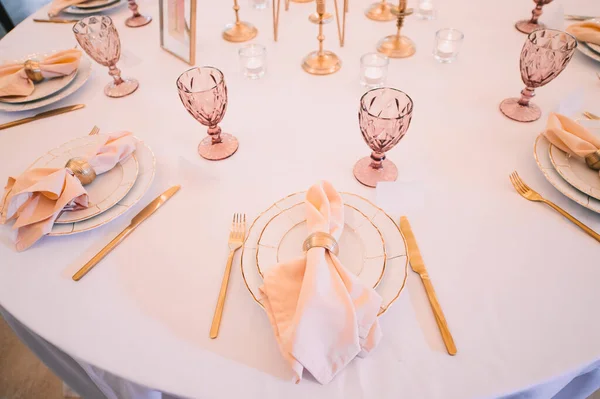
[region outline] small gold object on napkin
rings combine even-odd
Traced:
[[[570,25],[565,31],[575,36],[578,41],[587,42],[595,44],[600,45],[600,22],[593,20],[589,20]]]
[[[264,297],[262,301],[265,307],[281,352],[293,371],[296,384],[300,381],[305,367],[322,385],[330,382],[334,376],[357,356],[364,356],[376,347],[382,336],[377,316],[383,299],[372,287],[367,286],[355,275],[345,269],[336,255],[325,248],[314,245],[301,257],[277,265],[264,273],[264,283],[260,288]],[[344,205],[340,195],[328,181],[311,186],[306,195],[306,220],[309,234],[320,232],[330,234],[337,242],[344,227]]]
[[[66,168],[38,168],[27,170],[17,178],[9,177],[3,197],[0,203],[0,224],[4,224],[12,219],[17,219],[12,228],[18,229],[16,245],[17,251],[22,251],[28,248],[43,236],[51,231],[53,225],[60,212],[66,209],[72,209],[88,206],[88,196],[80,181]],[[117,163],[126,158],[135,150],[135,139],[130,132],[119,132],[106,136],[97,147],[91,150],[87,158],[95,173],[99,175],[113,168]]]
[[[596,137],[584,127],[564,115],[554,113],[550,113],[547,124],[546,129],[543,134],[552,144],[570,155],[585,159],[588,166],[596,170],[596,167],[600,168],[600,163],[596,161],[600,153],[600,139]]]
[[[24,63],[8,63],[0,66],[0,97],[11,96],[28,96],[34,91],[35,87],[31,77],[36,78],[42,77],[49,79],[68,75],[76,71],[79,66],[80,60],[82,54],[80,50],[76,49],[70,49],[68,50],[60,51],[32,64],[28,60]]]

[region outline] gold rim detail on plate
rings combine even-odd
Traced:
[[[401,257],[405,257],[404,271],[404,275],[402,283],[395,296],[386,305],[381,307],[378,316],[383,315],[395,302],[399,297],[405,287],[408,274],[408,250],[406,240],[397,223],[394,222],[393,218],[386,213],[383,209],[374,204],[369,200],[359,195],[346,192],[340,192],[340,194],[350,195],[360,199],[372,206],[384,215],[392,222],[401,238],[404,245],[404,254],[393,257],[385,260],[391,260]],[[260,307],[264,309],[264,305],[260,301],[254,294],[247,281],[244,271],[243,263],[244,253],[246,250],[246,243],[254,226],[259,219],[273,208],[281,209],[277,207],[277,204],[291,197],[306,192],[304,191],[300,191],[288,195],[282,198],[263,211],[255,218],[250,226],[242,247],[242,251],[240,261],[240,267],[243,280],[246,287],[253,299]]]
[[[551,143],[549,143],[548,153],[551,162],[554,168],[559,175],[568,183],[583,194],[600,201],[600,196],[596,196],[585,191],[583,191],[584,189],[579,187],[580,183],[574,182],[570,178],[565,175],[561,169],[563,166],[558,165],[552,153],[552,148],[553,148],[564,153],[565,152],[555,146]],[[566,153],[565,154],[568,158],[572,157],[570,154]],[[570,166],[564,166],[572,170],[574,169],[569,165]],[[590,186],[587,190],[591,191],[592,187]],[[585,181],[580,178],[581,182],[585,183]],[[579,177],[573,171],[575,176]]]

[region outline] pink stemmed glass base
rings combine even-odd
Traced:
[[[518,21],[515,25],[516,29],[523,33],[528,34],[536,30],[545,28],[545,25],[541,23],[533,23],[529,20],[520,20],[522,21]]]
[[[104,92],[106,96],[117,98],[126,96],[136,91],[139,86],[139,82],[137,80],[130,78],[123,78],[123,81],[119,84],[117,84],[113,81],[106,85],[104,89]]]
[[[527,106],[519,104],[519,98],[508,98],[503,101],[500,105],[500,109],[502,113],[511,119],[521,122],[531,122],[537,120],[541,117],[541,109],[535,104],[530,102]]]
[[[377,183],[383,181],[396,181],[398,174],[397,166],[391,161],[386,159],[382,161],[382,167],[378,169],[373,168],[371,165],[374,160],[370,157],[366,157],[359,160],[354,167],[354,177],[361,183],[369,187],[376,187]]]
[[[221,133],[220,135],[222,142],[215,144],[212,143],[212,137],[208,136],[201,141],[198,147],[198,151],[199,155],[208,160],[212,160],[214,161],[228,158],[236,152],[239,146],[238,141],[235,137],[227,133]]]
[[[136,28],[134,27],[139,27],[144,26],[148,24],[152,21],[152,17],[148,16],[140,15],[136,15],[138,16],[132,16],[128,18],[127,18],[125,22],[126,26]]]

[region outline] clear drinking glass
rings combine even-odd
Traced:
[[[201,141],[198,147],[199,154],[204,158],[210,160],[222,160],[234,154],[238,148],[238,140],[233,136],[227,133],[223,133],[218,125],[223,118],[227,107],[227,89],[222,71],[212,67],[195,67],[181,74],[176,83],[181,101],[188,112],[200,123],[208,127],[208,136]]]
[[[435,11],[434,7],[433,0],[419,0],[419,3],[416,12],[417,17],[424,20],[431,20],[435,19]]]
[[[540,29],[529,34],[521,52],[520,61],[520,68],[521,76],[526,88],[521,91],[521,98],[507,98],[500,105],[501,112],[511,119],[522,122],[530,122],[541,118],[541,108],[529,101],[535,96],[534,89],[545,85],[558,76],[564,69],[570,61],[577,46],[577,40],[569,34],[561,31],[548,29]]]
[[[545,28],[545,25],[539,22],[538,20],[542,13],[542,9],[543,5],[549,4],[553,0],[533,0],[536,6],[533,10],[531,19],[518,21],[515,25],[516,29],[524,33],[528,34],[536,30]]]
[[[377,53],[367,53],[361,57],[360,62],[361,66],[360,79],[361,84],[369,88],[374,88],[383,86],[386,80],[389,62],[389,58],[384,55]]]
[[[239,59],[242,73],[247,77],[251,79],[259,79],[266,73],[266,50],[265,46],[258,44],[250,44],[242,47],[239,51]]]
[[[131,17],[127,18],[125,22],[126,26],[131,27],[140,27],[146,25],[152,21],[152,17],[140,14],[136,0],[128,0],[128,8],[132,11],[133,15]]]
[[[433,52],[435,59],[442,63],[449,63],[455,60],[460,50],[465,35],[461,31],[451,28],[445,28],[436,32],[435,39],[435,43]]]
[[[269,0],[249,0],[250,6],[255,9],[258,10],[262,10],[266,9],[269,5]]]
[[[354,175],[359,182],[370,187],[375,187],[379,181],[395,181],[397,177],[397,168],[394,163],[386,158],[385,153],[395,146],[406,133],[411,121],[413,109],[412,99],[402,91],[391,88],[377,88],[369,91],[362,96],[358,115],[361,132],[365,141],[373,151],[371,155],[360,160],[354,165]]]
[[[114,81],[105,86],[104,93],[110,97],[124,97],[134,92],[139,86],[139,82],[133,78],[121,78],[121,71],[116,67],[116,63],[120,60],[121,45],[118,33],[111,18],[107,16],[91,16],[82,19],[73,26],[73,31],[78,42],[87,54],[98,63],[109,68],[109,74],[113,77]]]

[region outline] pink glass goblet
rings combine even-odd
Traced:
[[[542,9],[543,5],[549,4],[553,0],[534,0],[534,3],[536,3],[536,6],[533,10],[531,19],[518,21],[515,25],[516,29],[523,33],[528,34],[536,30],[545,28],[545,25],[537,21],[542,13]]]
[[[105,86],[104,93],[110,97],[124,97],[134,92],[139,86],[139,82],[133,78],[121,78],[121,71],[116,67],[116,63],[120,60],[121,45],[118,33],[111,18],[107,16],[93,16],[82,19],[73,26],[73,31],[78,42],[87,54],[98,63],[109,68],[109,75],[113,77],[113,81]]]
[[[520,60],[520,70],[522,79],[526,87],[521,92],[521,98],[506,98],[500,105],[501,112],[511,119],[522,122],[533,122],[541,117],[540,107],[530,101],[535,96],[534,89],[544,86],[559,75],[565,68],[571,59],[577,44],[576,39],[569,34],[558,30],[542,29],[530,33],[522,49]]]
[[[220,160],[230,157],[238,150],[238,140],[233,136],[227,133],[223,133],[218,125],[223,118],[227,107],[227,89],[222,71],[212,67],[195,67],[183,73],[176,82],[180,98],[185,108],[195,119],[208,128],[208,136],[201,141],[198,147],[198,153],[204,158],[210,160]]]
[[[126,26],[131,27],[140,27],[146,25],[152,21],[152,17],[142,15],[138,10],[138,6],[135,0],[128,0],[128,8],[132,11],[133,15],[131,17],[127,18],[125,22]]]
[[[412,99],[402,91],[390,88],[377,88],[367,92],[362,96],[358,115],[361,132],[365,141],[373,151],[371,156],[363,158],[354,165],[354,175],[360,183],[370,187],[375,187],[379,181],[396,181],[398,172],[395,164],[386,158],[385,153],[395,146],[406,133],[411,121],[413,109]]]

